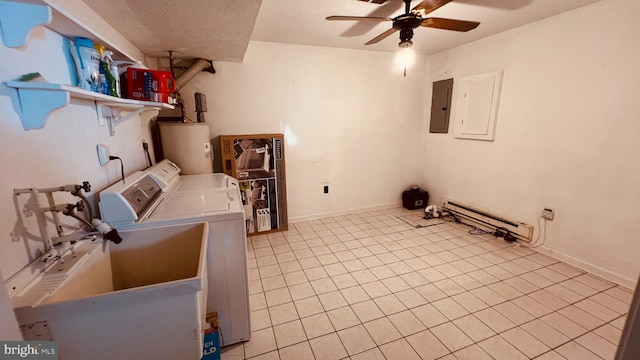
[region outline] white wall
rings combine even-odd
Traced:
[[[0,58],[3,64],[0,69],[0,143],[2,147],[0,162],[2,169],[0,173],[0,271],[5,281],[35,258],[44,248],[33,214],[24,213],[24,205],[29,199],[29,195],[13,196],[13,189],[31,187],[53,187],[69,184],[76,184],[88,179],[93,186],[92,195],[120,178],[120,165],[115,160],[105,167],[100,167],[97,159],[96,144],[103,143],[110,147],[112,155],[120,156],[124,160],[125,174],[143,168],[147,165],[140,141],[145,138],[150,142],[148,127],[149,115],[142,115],[144,120],[136,117],[116,127],[116,137],[109,137],[107,127],[98,127],[94,101],[72,99],[69,105],[51,113],[44,128],[25,131],[19,119],[19,101],[16,90],[8,87],[1,82],[14,79],[21,74],[38,71],[50,82],[71,84],[69,67],[72,63],[62,37],[48,29],[38,28],[32,32],[26,45],[21,48],[9,48],[0,43]],[[58,197],[58,201],[77,202],[77,198]],[[50,227],[50,233],[55,235],[55,230]]]
[[[217,75],[202,73],[191,85],[190,101],[195,90],[207,93],[210,111],[207,115],[214,134],[284,132],[288,126],[299,142],[286,147],[289,212],[292,218],[314,217],[323,214],[398,203],[401,190],[419,179],[420,135],[414,130],[421,126],[422,121],[426,59],[418,59],[419,65],[410,70],[406,79],[393,66],[393,58],[390,54],[262,43],[251,43],[244,64],[216,63]],[[51,113],[44,128],[24,131],[19,116],[19,101],[16,90],[0,83],[0,121],[2,125],[0,162],[5,170],[0,175],[0,271],[5,281],[36,258],[45,249],[33,215],[24,212],[29,195],[13,196],[13,188],[52,187],[90,180],[94,193],[119,179],[119,163],[113,162],[102,168],[97,162],[96,143],[109,145],[112,154],[123,158],[127,174],[146,166],[140,139],[150,142],[148,127],[149,115],[132,119],[117,127],[115,137],[109,137],[107,127],[98,127],[94,102],[72,99],[69,105]],[[24,73],[38,71],[50,82],[71,84],[71,60],[68,54],[68,45],[57,33],[38,27],[31,33],[28,43],[22,48],[8,48],[0,43],[0,58],[5,66],[0,67],[0,82],[12,80]],[[330,195],[321,194],[323,183],[330,184]],[[58,202],[76,202],[76,198],[60,196]],[[1,303],[0,308],[6,310],[9,304]]]
[[[209,111],[207,115],[213,135],[282,132],[288,127],[299,141],[286,147],[289,215],[294,220],[398,203],[402,189],[420,179],[437,202],[446,196],[534,224],[543,206],[554,207],[557,219],[549,223],[546,245],[553,253],[609,275],[616,281],[633,284],[640,269],[635,257],[640,247],[634,240],[640,229],[638,221],[640,170],[632,158],[640,151],[638,90],[640,46],[635,39],[640,32],[638,2],[634,0],[609,0],[439,54],[429,59],[420,58],[405,78],[392,64],[393,54],[252,42],[243,64],[216,62],[217,75],[201,74],[182,91],[193,110],[192,93],[198,91],[208,95]],[[14,187],[49,187],[90,180],[95,193],[119,178],[119,165],[114,162],[102,169],[97,162],[95,144],[103,143],[124,160],[126,174],[146,166],[140,139],[150,140],[147,114],[118,126],[115,138],[97,125],[94,102],[77,100],[51,114],[44,129],[24,131],[18,117],[19,102],[15,90],[0,84],[1,155],[0,200],[0,272],[5,280],[31,261],[43,246],[32,217],[22,212],[27,196],[13,197]],[[504,82],[495,143],[455,139],[450,135],[427,134],[423,122],[431,81],[490,71],[504,68]],[[33,32],[26,47],[12,50],[0,44],[0,83],[30,72],[39,71],[51,82],[70,83],[69,60],[62,37],[41,27]],[[324,183],[330,184],[330,194],[321,194]]]
[[[3,319],[0,323],[0,340],[5,341],[15,341],[22,340],[22,336],[19,329],[7,291],[4,282],[0,277],[0,319]]]
[[[428,126],[424,132],[423,180],[433,197],[439,201],[448,197],[535,225],[543,207],[552,207],[556,212],[556,220],[549,222],[545,246],[550,253],[631,287],[640,271],[638,234],[640,230],[640,169],[635,158],[640,151],[640,104],[638,100],[640,84],[640,41],[640,3],[636,0],[609,0],[453,49],[430,58],[430,76],[432,81],[505,69],[495,142],[453,139],[453,124],[448,134],[428,134]],[[456,111],[454,103],[452,120]]]
[[[288,208],[291,220],[316,217],[322,214],[333,214],[354,209],[399,203],[401,192],[419,178],[420,135],[417,130],[422,126],[425,89],[426,58],[419,58],[415,66],[409,69],[406,78],[393,63],[393,54],[257,42],[250,42],[243,64],[214,62],[216,74],[201,73],[181,91],[190,118],[195,119],[193,100],[193,93],[197,91],[207,95],[208,109],[206,117],[212,131],[212,136],[238,134],[283,133],[288,127],[298,140],[296,145],[289,143],[285,146]],[[329,194],[323,194],[323,186],[327,182],[331,188]]]

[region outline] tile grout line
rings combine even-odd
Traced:
[[[427,250],[429,253],[437,256],[438,253],[451,252],[455,249],[463,249],[470,246],[476,245],[483,242],[492,240],[485,238],[481,240],[483,241],[471,242],[467,239],[462,239],[467,243],[463,245],[459,245],[455,242],[451,241],[453,239],[465,237],[468,235],[457,235],[454,237],[444,238],[435,242],[428,239],[430,243],[423,245],[413,242],[417,245],[408,247],[401,244],[397,244],[402,248],[397,250],[389,250],[389,248],[384,246],[384,244],[392,243],[397,243],[401,240],[410,240],[419,236],[414,236],[410,238],[405,237],[404,239],[394,239],[390,238],[390,240],[386,242],[382,243],[379,241],[374,239],[373,236],[369,236],[370,239],[377,242],[377,245],[380,245],[385,248],[386,252],[392,254],[402,250],[406,250],[414,256],[404,259],[399,257],[399,260],[388,263],[379,259],[379,254],[372,253],[372,255],[362,256],[361,257],[355,256],[355,260],[359,261],[364,258],[374,256],[380,260],[383,265],[387,266],[390,264],[403,262],[402,263],[412,269],[412,271],[398,274],[395,270],[391,269],[396,275],[394,276],[402,278],[400,276],[411,273],[416,273],[421,270],[424,270],[430,268],[434,268],[439,265],[450,264],[462,260],[469,262],[466,259],[477,257],[482,257],[481,255],[489,254],[511,248],[508,246],[497,247],[491,246],[492,250],[488,250],[487,248],[481,246],[477,246],[485,251],[478,253],[468,251],[474,255],[463,256],[453,253],[458,259],[454,260],[447,261],[443,259],[444,263],[437,265],[431,266],[430,264],[426,263],[429,267],[422,269],[417,270],[413,267],[407,265],[404,261],[410,260],[414,258],[421,259],[421,255],[417,255],[410,249],[418,247],[423,247],[430,244],[434,244],[437,245],[437,243],[447,241],[457,246],[453,247],[447,248],[441,248],[444,250],[435,252]],[[429,304],[430,304],[436,301],[442,300],[446,298],[450,298],[452,300],[467,311],[468,311],[465,307],[460,304],[454,299],[451,297],[458,295],[458,294],[469,293],[472,295],[474,294],[469,292],[473,290],[506,281],[507,280],[518,277],[525,274],[535,272],[539,270],[544,268],[548,268],[559,263],[572,269],[574,268],[563,263],[559,261],[546,265],[540,263],[533,260],[529,260],[541,266],[531,270],[530,270],[525,267],[522,268],[528,271],[522,273],[505,278],[501,279],[494,276],[490,273],[487,273],[490,275],[496,279],[496,281],[487,283],[479,282],[483,285],[472,289],[468,289],[458,283],[454,280],[452,278],[465,274],[468,274],[469,271],[458,269],[455,265],[451,265],[462,273],[459,275],[455,275],[449,276],[442,274],[445,278],[440,280],[448,279],[452,281],[460,287],[466,291],[456,294],[448,295],[446,297],[433,301],[433,302],[426,299],[423,299]],[[546,289],[552,286],[559,285],[567,281],[586,274],[586,275],[594,276],[590,274],[576,269],[579,273],[573,276],[569,276],[562,273],[558,273],[568,278],[558,282],[554,280],[547,278],[541,274],[537,274],[537,275],[547,279],[549,281],[553,282],[552,284],[542,287],[532,284],[539,288],[535,290],[530,292],[524,293],[524,291],[522,295],[512,299],[507,299],[503,302],[498,303],[493,305],[486,304],[483,300],[479,298],[482,303],[488,306],[488,308],[492,308],[500,304],[508,302],[528,295],[537,291]],[[518,256],[509,259],[495,254],[498,258],[504,259],[504,261],[499,262],[495,263],[484,258],[482,259],[491,264],[483,267],[470,263],[472,265],[478,270],[483,270],[486,274],[487,272],[484,269],[494,266],[498,266],[502,268],[500,265],[515,261],[515,260],[528,257],[532,255],[541,255],[537,252],[533,251],[529,254],[517,254]],[[327,254],[333,254],[335,257],[335,251],[328,246],[339,242],[329,243],[324,243],[323,241],[323,237],[315,234],[316,237],[309,239],[302,239],[294,242],[304,241],[307,248],[311,250],[314,255],[308,258],[313,258],[317,261],[317,257],[326,254],[317,255],[313,251],[311,246],[306,242],[309,240],[317,240],[322,241],[324,245],[318,245],[321,246],[325,246],[331,251]],[[617,286],[612,284],[612,286],[597,292],[591,295],[587,296],[578,293],[583,299],[568,304],[567,306],[560,308],[556,310],[552,310],[552,313],[555,312],[584,300],[605,292]],[[284,278],[285,273],[282,272],[281,263],[277,258],[277,254],[273,250],[273,245],[268,237],[267,239],[262,239],[259,241],[264,241],[266,240],[271,247],[272,254],[276,259],[276,263],[280,272],[280,274],[274,276],[280,275]],[[289,246],[290,243],[285,234],[283,237],[296,259],[295,261],[300,265],[299,262],[302,258],[297,257],[294,250]],[[314,267],[310,267],[309,269],[314,268],[322,268],[326,272],[325,267],[332,264],[343,264],[343,261],[339,260],[337,262],[324,264],[320,263],[320,266]],[[338,293],[342,295],[341,290],[358,286],[361,287],[366,284],[374,281],[364,282],[358,281],[358,284],[351,287],[340,289],[336,286]],[[409,284],[409,288],[415,291],[418,287],[429,284],[433,284],[438,281],[429,281],[422,285],[416,286]],[[626,315],[623,314],[618,316],[617,318],[606,323],[601,325],[593,330],[587,331],[587,333],[593,331],[622,317]],[[256,269],[258,270],[258,274],[260,278],[261,286],[263,278],[259,270],[260,267],[257,263],[257,257],[253,256],[256,260]],[[366,248],[367,246],[358,241],[362,246],[351,248],[347,247],[347,251],[351,252],[352,250],[362,248]],[[387,285],[386,285],[381,281],[385,279],[378,278],[376,281],[381,282],[384,287],[392,294],[398,293],[389,290]],[[332,278],[340,274],[332,276],[327,273],[327,277],[333,284],[335,287],[335,282]],[[367,238],[357,238],[352,235],[355,239],[345,240],[340,240],[339,244],[340,243],[344,243],[345,241],[349,241],[361,239],[365,239]],[[449,228],[448,229],[444,229],[439,233],[447,231],[450,232],[461,229]],[[515,325],[518,327],[530,322],[540,319],[542,317],[539,317],[519,325]],[[366,268],[362,270],[369,270],[372,268],[378,266],[370,266],[363,263]],[[310,285],[311,280],[309,280],[308,275],[303,271],[308,269],[303,269],[301,271],[305,274],[305,278],[307,279]],[[508,329],[503,331],[504,332],[497,333],[494,336],[500,335],[506,331],[513,329],[512,327]],[[484,309],[473,312],[469,312],[469,315],[472,315],[487,308]],[[609,308],[606,306],[601,304],[595,301],[600,305],[605,307],[617,313],[617,311]],[[286,284],[286,278],[285,280],[285,286],[288,292],[290,285]],[[296,307],[296,313],[298,316],[297,320],[301,319],[298,312]],[[450,319],[445,316],[449,320],[446,322],[452,322],[457,319]],[[313,288],[316,298],[319,294]],[[405,305],[409,312],[412,308]],[[585,286],[590,287],[590,286],[586,284],[581,282],[581,284]],[[388,318],[391,314],[389,315],[385,314],[384,318]],[[368,294],[371,300],[376,299]],[[252,240],[252,249],[256,250],[253,245],[254,245]],[[351,274],[353,271],[349,271],[345,274]],[[361,324],[354,326],[364,325],[364,322],[359,323]],[[295,302],[292,298],[292,303],[294,303],[294,309],[295,307]],[[343,307],[350,306],[354,304],[348,304]],[[518,304],[513,304],[520,308],[522,308]],[[382,235],[386,235],[394,233],[393,232],[388,233]],[[325,308],[324,314],[327,314],[327,310]],[[266,293],[263,286],[263,293],[267,294]],[[474,342],[471,346],[476,344],[479,342]],[[433,234],[437,234],[439,232],[433,232]],[[496,293],[502,297],[503,297],[500,293]],[[379,348],[379,345],[376,345],[376,348]],[[504,269],[502,270],[509,271],[508,269]],[[555,271],[554,269],[550,269],[551,271]],[[474,280],[479,281],[475,277]],[[566,290],[572,291],[570,288]],[[534,299],[535,301],[539,303],[539,301]],[[423,234],[422,237],[428,234]],[[441,291],[443,291],[436,286],[436,287]],[[615,299],[622,301],[618,299],[614,296]],[[436,311],[440,312],[439,311],[436,307]],[[458,327],[457,326],[454,322],[454,326]],[[460,328],[459,330],[465,333]],[[316,229],[312,231],[317,232]],[[280,253],[287,253],[284,251]],[[594,277],[598,280],[600,278]],[[517,287],[513,289],[518,290]],[[556,294],[550,293],[554,296]],[[263,279],[269,278],[268,276]],[[510,286],[507,282],[506,285]],[[550,260],[556,260],[551,258]],[[519,266],[523,267],[522,266],[515,263]],[[267,310],[269,307],[267,304]],[[404,335],[402,338],[406,338]],[[277,245],[282,245],[281,243]],[[276,288],[272,290],[277,290]],[[265,246],[260,248],[267,247]],[[583,336],[584,334],[579,335]],[[523,309],[525,312],[527,311]],[[549,314],[545,314],[545,316]],[[376,321],[375,320],[370,321]]]

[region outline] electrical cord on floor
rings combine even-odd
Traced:
[[[463,222],[456,214],[446,210],[445,210],[441,212],[440,213],[440,217],[443,221],[450,222],[470,226],[472,226],[468,224]]]
[[[493,234],[493,232],[482,229],[477,226],[464,222],[456,214],[446,210],[441,212],[441,218],[445,221],[449,222],[453,222],[465,225],[471,227],[471,230],[468,231],[469,234],[474,235],[480,235]],[[451,220],[447,220],[447,216],[453,219]]]
[[[413,224],[406,220],[400,216],[396,216],[398,219],[402,221],[408,225],[413,227],[417,229],[420,228],[433,226],[443,224],[441,223],[437,223],[425,225],[419,224]],[[423,218],[426,220],[431,220],[429,219]],[[434,218],[433,218],[431,219],[436,219]]]
[[[440,216],[444,221],[451,222],[459,222],[459,220],[455,215],[447,210],[444,210],[439,212]],[[448,217],[452,218],[452,220],[447,220]]]
[[[125,183],[124,168],[123,162],[122,159],[116,156],[109,156],[109,159],[112,160],[116,160],[116,159],[120,161],[121,165],[121,173],[123,185]]]
[[[473,227],[468,233],[472,235],[480,235],[493,234],[493,232],[485,230],[475,226],[471,226]]]

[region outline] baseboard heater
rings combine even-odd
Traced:
[[[496,228],[504,228],[519,239],[527,242],[531,242],[533,234],[533,226],[520,222],[504,218],[498,215],[492,214],[486,211],[478,209],[466,204],[461,203],[457,201],[446,199],[443,204],[443,208],[450,211],[456,215],[471,221],[483,227],[488,227],[493,230]]]

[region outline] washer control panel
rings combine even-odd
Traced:
[[[127,188],[122,192],[122,196],[130,205],[138,216],[139,216],[150,206],[152,202],[162,191],[159,185],[152,179],[150,175],[146,175],[141,179]]]
[[[178,166],[168,160],[163,160],[151,168],[143,171],[137,172],[127,177],[124,182],[119,182],[107,188],[100,193],[100,200],[99,204],[102,220],[114,226],[114,224],[128,224],[140,221],[146,218],[162,199],[167,189],[179,181],[179,174],[181,170]]]
[[[170,161],[165,159],[158,163],[149,170],[149,174],[163,190],[164,190],[178,179],[179,174],[181,170],[176,164]]]

